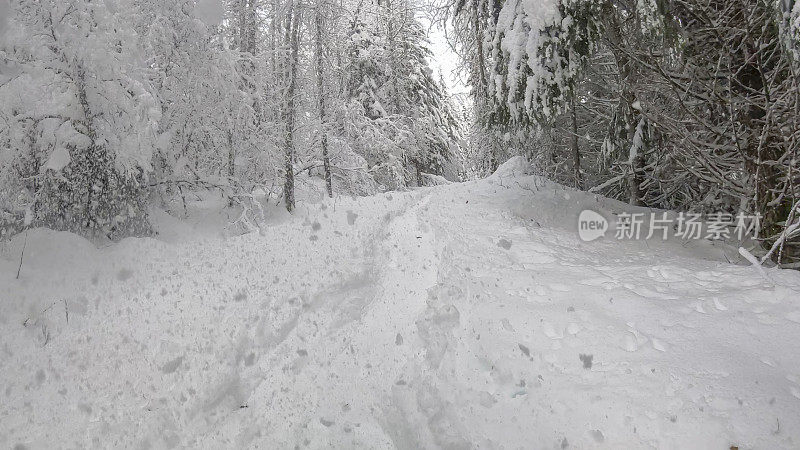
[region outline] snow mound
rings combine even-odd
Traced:
[[[504,163],[500,165],[491,177],[493,178],[508,177],[517,177],[530,174],[532,169],[531,165],[523,156],[514,156]]]
[[[93,259],[97,251],[95,245],[86,239],[73,233],[52,230],[45,228],[33,228],[24,233],[19,233],[1,247],[0,255],[4,260],[11,261],[18,260],[24,245],[24,263],[38,269],[52,273],[69,270],[75,266],[85,265]]]
[[[444,177],[439,175],[431,174],[423,174],[424,182],[426,186],[435,186],[448,185],[453,183]]]

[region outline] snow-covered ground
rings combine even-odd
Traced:
[[[213,229],[222,212],[209,209],[196,225],[160,217],[160,239],[131,239],[99,249],[77,236],[39,229],[30,231],[20,279],[15,279],[23,235],[3,247],[0,257],[0,448],[242,448],[626,448],[800,448],[800,272],[736,265],[736,250],[707,242],[578,240],[576,216],[586,206],[605,213],[632,210],[629,206],[521,175],[519,161],[512,161],[487,180],[361,198],[345,198],[302,204],[293,216],[276,217],[258,233],[225,238]]]

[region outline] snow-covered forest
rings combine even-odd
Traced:
[[[241,221],[251,227],[259,218],[254,194],[280,199],[291,212],[298,183],[323,184],[327,194],[361,195],[485,176],[510,156],[523,155],[543,174],[563,183],[642,206],[687,211],[759,214],[766,246],[777,245],[769,258],[792,265],[798,255],[798,107],[798,39],[800,11],[791,1],[718,2],[713,0],[669,1],[550,0],[532,1],[318,1],[205,0],[166,2],[148,0],[33,2],[4,0],[0,97],[2,101],[2,231],[8,236],[31,224],[113,239],[153,234],[147,208],[154,206],[178,208],[190,191],[217,190],[246,211]],[[450,97],[442,75],[431,70],[426,30],[421,20],[442,27],[462,63],[456,70],[471,88],[468,96]]]
[[[2,87],[3,207],[6,233],[19,231],[28,213],[33,224],[116,240],[153,233],[146,208],[184,202],[189,191],[217,190],[249,212],[243,220],[252,225],[253,193],[281,198],[290,212],[295,206],[295,184],[321,178],[329,195],[336,191],[361,195],[423,183],[427,177],[459,178],[459,123],[445,90],[428,66],[425,34],[412,6],[403,2],[385,5],[264,1],[137,1],[17,2],[5,8]]]
[[[797,0],[0,0],[0,448],[30,448],[796,448],[800,447],[800,10]]]

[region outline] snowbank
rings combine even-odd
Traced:
[[[488,178],[494,178],[494,179],[506,177],[518,177],[532,173],[532,168],[530,163],[522,156],[514,156],[499,166],[497,170]]]

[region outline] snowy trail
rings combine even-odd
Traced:
[[[725,263],[723,249],[707,243],[600,241],[582,244],[576,233],[576,216],[584,206],[620,212],[629,206],[567,190],[534,177],[522,177],[510,166],[488,180],[300,207],[294,217],[265,227],[265,232],[225,240],[199,236],[171,243],[142,238],[99,250],[72,236],[40,230],[31,234],[23,278],[13,280],[20,241],[14,240],[0,258],[0,400],[0,446],[53,447],[232,448],[730,448],[797,448],[800,436],[800,273],[767,269],[767,279],[752,268]]]
[[[784,287],[759,278],[752,269],[664,254],[635,242],[575,245],[575,229],[542,228],[535,223],[547,220],[548,210],[508,217],[508,202],[497,202],[497,197],[475,197],[456,190],[456,204],[469,199],[475,213],[463,218],[464,213],[447,207],[446,196],[438,196],[442,204],[430,206],[455,246],[468,246],[470,251],[450,250],[449,273],[439,279],[440,288],[461,312],[462,323],[439,383],[459,405],[457,409],[471,435],[467,441],[492,446],[551,448],[560,442],[583,447],[726,448],[732,444],[745,448],[789,448],[800,445],[797,388],[798,328],[792,319],[799,299],[796,273],[770,272]],[[464,223],[459,236],[447,224]],[[525,203],[527,195],[518,192],[510,195]],[[481,383],[474,382],[475,373],[484,373]],[[475,388],[474,399],[464,394]],[[485,255],[484,265],[474,255]]]
[[[277,447],[291,447],[299,441],[311,446],[391,446],[385,435],[391,424],[386,423],[381,412],[396,380],[401,377],[407,361],[415,357],[413,347],[403,344],[403,335],[411,335],[415,320],[425,305],[426,286],[435,284],[436,255],[427,246],[432,235],[420,229],[416,211],[429,199],[424,197],[406,210],[386,216],[378,233],[364,243],[370,247],[365,265],[369,273],[359,274],[354,281],[347,281],[332,290],[318,294],[293,324],[293,328],[261,366],[264,376],[248,401],[279,411],[275,420],[269,420],[270,442]],[[204,447],[222,441],[235,445],[248,444],[258,436],[244,436],[240,431],[240,417],[232,415],[228,419],[232,435],[222,435],[216,430],[199,442]],[[260,430],[257,412],[250,429]]]

